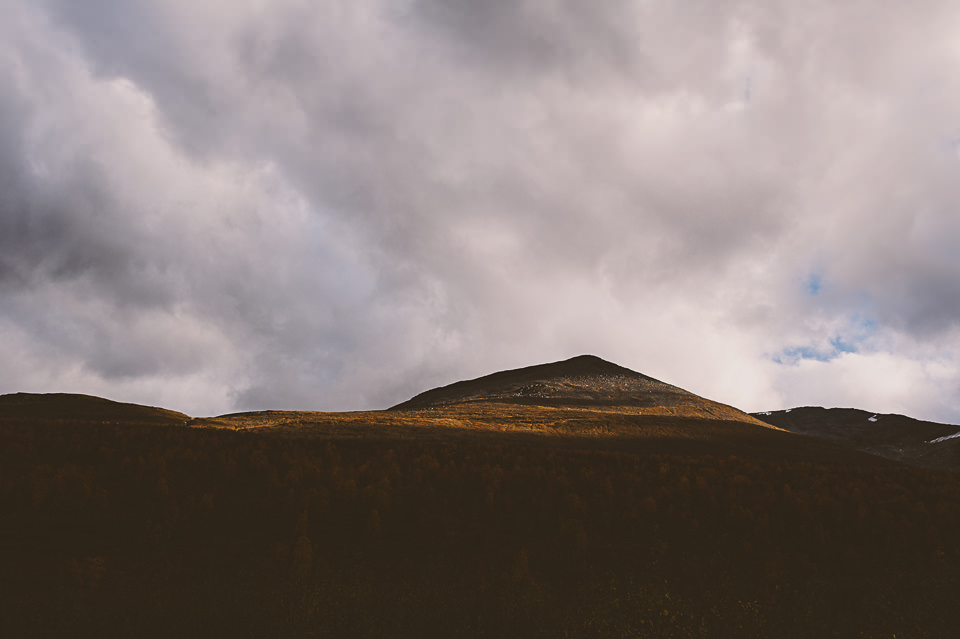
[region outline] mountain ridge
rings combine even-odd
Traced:
[[[122,421],[181,424],[190,419],[188,415],[164,408],[116,401],[96,396],[76,393],[31,393],[20,392],[0,395],[0,419],[13,420],[22,418],[81,421],[101,421],[105,422]]]
[[[827,408],[816,406],[806,406],[781,410],[751,413],[752,416],[784,430],[841,444],[851,449],[910,465],[934,469],[960,469],[960,435],[960,426],[915,419],[905,415],[876,413],[856,408]]]
[[[451,427],[472,432],[552,433],[564,436],[593,431],[622,437],[700,439],[728,448],[735,442],[752,438],[755,427],[801,436],[806,440],[775,445],[808,449],[815,440],[854,453],[924,468],[960,470],[960,426],[918,420],[902,415],[874,413],[860,409],[805,407],[749,414],[592,355],[581,355],[564,360],[497,372],[430,389],[385,410],[344,413],[324,413],[313,411],[265,411],[198,418],[162,408],[120,402],[89,395],[65,393],[14,393],[0,396],[0,422],[24,424],[41,420],[53,423],[151,424],[215,428],[272,430],[290,435],[351,437],[388,436],[441,437]]]

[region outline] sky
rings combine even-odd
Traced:
[[[645,0],[636,2],[408,0],[0,0],[0,376],[0,392],[80,392],[203,415],[266,409],[356,410],[386,408],[428,388],[493,372],[590,353],[713,399],[753,412],[806,405],[844,406],[960,424],[960,3],[929,1]]]

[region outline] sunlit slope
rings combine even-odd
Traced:
[[[190,421],[191,426],[237,430],[254,430],[286,437],[304,438],[489,441],[493,438],[533,445],[688,455],[741,455],[861,464],[882,462],[868,455],[810,437],[785,432],[729,406],[715,402],[593,356],[580,356],[565,361],[500,372],[427,391],[386,411],[331,413],[299,411],[271,411],[235,414]]]
[[[67,394],[19,394],[0,396],[0,420],[10,423],[113,424],[146,424],[259,433],[287,438],[369,441],[384,440],[473,442],[488,443],[496,440],[527,445],[657,454],[743,456],[857,464],[885,463],[870,455],[830,441],[782,430],[732,408],[592,356],[581,356],[569,360],[497,373],[428,391],[388,410],[333,413],[305,411],[268,411],[241,413],[198,419],[164,409],[115,402],[91,396]]]
[[[751,422],[666,414],[643,414],[571,407],[548,407],[488,402],[449,406],[444,408],[334,413],[301,411],[271,411],[235,414],[191,421],[193,427],[248,431],[301,439],[436,441],[488,443],[498,441],[527,445],[654,454],[738,456],[851,464],[882,464],[885,460],[815,438],[759,426]]]

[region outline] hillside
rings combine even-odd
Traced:
[[[960,487],[953,473],[904,466],[823,438],[779,430],[735,410],[595,358],[578,359],[505,372],[430,391],[395,409],[346,413],[267,411],[195,419],[170,411],[75,395],[10,395],[0,397],[0,629],[0,636],[264,637],[654,637],[945,637],[960,624],[955,602],[960,586]]]
[[[527,445],[654,454],[738,456],[846,464],[882,465],[883,460],[833,443],[784,431],[738,410],[593,356],[580,356],[568,360],[501,372],[426,391],[387,410],[338,413],[302,411],[269,411],[233,414],[190,421],[193,427],[251,430],[296,439],[331,439],[504,442]]]
[[[494,373],[475,379],[462,381],[426,391],[390,409],[397,410],[437,408],[476,403],[502,403],[537,406],[615,408],[620,411],[644,414],[663,414],[710,419],[735,420],[766,425],[739,410],[698,396],[687,391],[591,355],[581,355],[567,360]]]
[[[960,469],[960,437],[952,437],[960,432],[960,426],[918,420],[895,414],[880,414],[856,409],[844,408],[801,407],[791,409],[758,413],[753,416],[779,428],[796,433],[815,437],[842,445],[855,450],[914,466],[939,469]]]
[[[181,425],[191,418],[187,415],[166,409],[112,401],[104,398],[80,394],[58,393],[37,394],[33,393],[0,394],[0,420],[13,421],[34,420],[75,422],[98,422],[176,425]]]

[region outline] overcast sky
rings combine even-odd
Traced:
[[[960,3],[688,0],[635,2],[410,0],[0,0],[0,392],[82,392],[204,415],[267,408],[347,410],[387,407],[430,387],[501,370],[591,353],[713,399],[753,411],[804,405],[850,406],[960,424]]]

